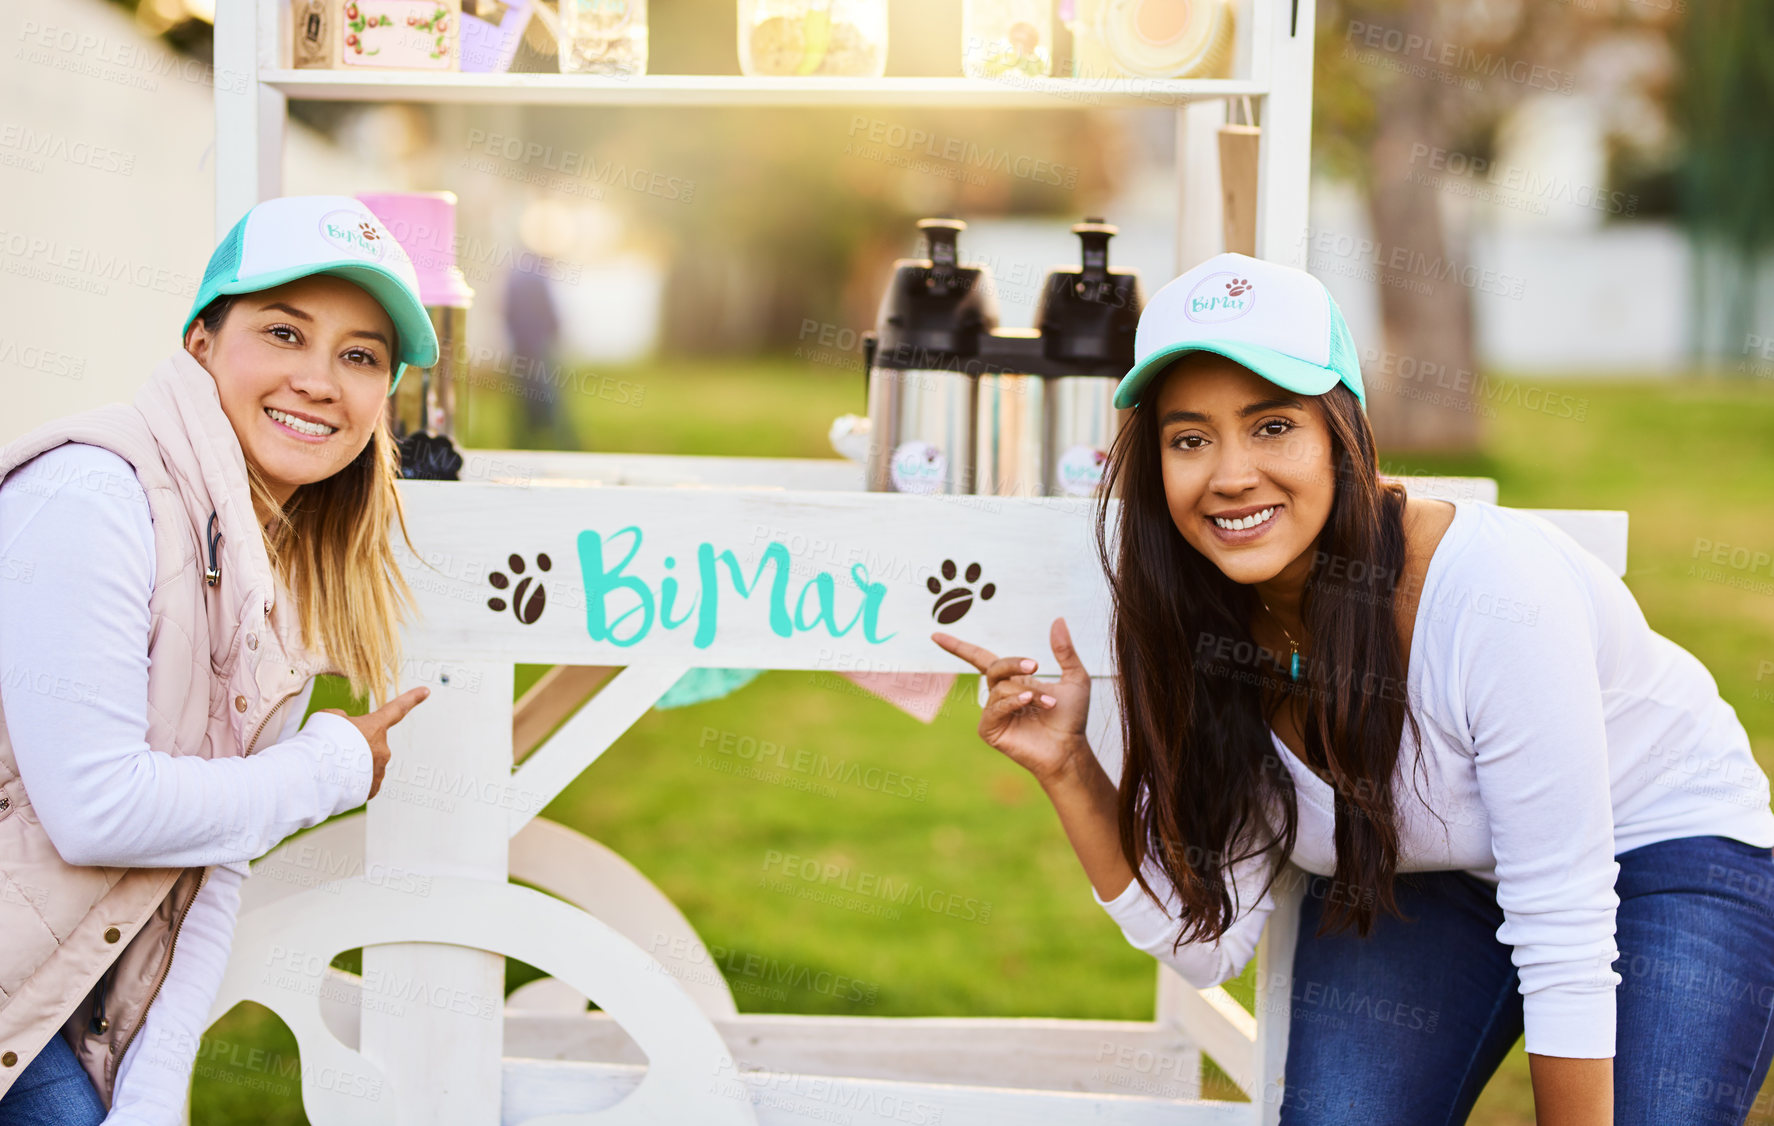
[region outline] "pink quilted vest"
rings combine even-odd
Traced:
[[[147,497],[155,536],[155,584],[151,594],[147,739],[154,751],[211,758],[254,753],[274,737],[283,712],[313,674],[332,671],[322,656],[303,651],[293,608],[282,600],[253,511],[242,449],[221,406],[213,376],[182,348],[156,368],[131,405],[115,404],[47,424],[0,449],[0,477],[44,451],[71,441],[109,448],[132,465]],[[86,867],[64,863],[35,815],[18,770],[0,705],[0,886],[19,890],[0,899],[0,1096],[58,1031],[69,1042],[108,1109],[119,1063],[170,967],[177,931],[208,870]],[[217,581],[205,582],[211,513],[220,534]]]

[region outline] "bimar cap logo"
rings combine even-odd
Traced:
[[[1233,272],[1218,272],[1203,279],[1189,292],[1184,311],[1188,318],[1199,323],[1213,324],[1231,321],[1248,313],[1255,305],[1254,285],[1246,278]]]
[[[349,209],[337,209],[322,216],[319,223],[319,232],[328,242],[350,252],[380,262],[383,258],[389,240],[375,224],[364,218],[363,213]]]

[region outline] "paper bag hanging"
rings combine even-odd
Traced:
[[[1254,123],[1250,101],[1247,97],[1243,102],[1245,123],[1228,123],[1219,127],[1218,134],[1222,204],[1224,250],[1253,256],[1256,252],[1257,191],[1261,130]]]

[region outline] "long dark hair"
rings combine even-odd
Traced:
[[[1258,602],[1253,588],[1233,581],[1181,536],[1165,501],[1155,394],[1149,390],[1113,444],[1095,527],[1098,551],[1111,589],[1124,755],[1119,804],[1120,841],[1142,888],[1152,894],[1141,864],[1150,857],[1178,891],[1183,919],[1181,942],[1213,941],[1268,890],[1294,846],[1298,821],[1293,780],[1270,736],[1270,721],[1285,703],[1300,704],[1307,765],[1328,774],[1334,791],[1337,894],[1327,896],[1321,933],[1353,927],[1365,937],[1381,909],[1400,914],[1391,887],[1398,860],[1398,833],[1392,783],[1407,718],[1420,750],[1421,733],[1407,706],[1406,669],[1393,609],[1405,561],[1404,486],[1380,480],[1372,429],[1355,395],[1341,384],[1309,401],[1317,404],[1331,436],[1335,497],[1315,551],[1300,610],[1313,651],[1297,685],[1253,638],[1249,624]],[[1233,866],[1266,852],[1273,863],[1264,889],[1239,888],[1235,906],[1228,873]],[[1111,546],[1112,497],[1119,499],[1120,532]]]

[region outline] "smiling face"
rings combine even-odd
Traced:
[[[394,327],[382,305],[354,283],[331,275],[313,275],[269,289],[237,296],[214,334],[198,318],[187,332],[185,347],[215,378],[222,407],[237,436],[248,463],[256,468],[281,504],[299,487],[331,477],[352,462],[370,441],[381,418],[393,371]]]
[[[1212,353],[1190,353],[1162,376],[1154,399],[1159,429],[1159,450],[1166,501],[1173,522],[1186,541],[1236,583],[1302,584],[1310,570],[1314,545],[1328,518],[1334,497],[1331,436],[1315,397],[1287,391],[1235,362]]]

